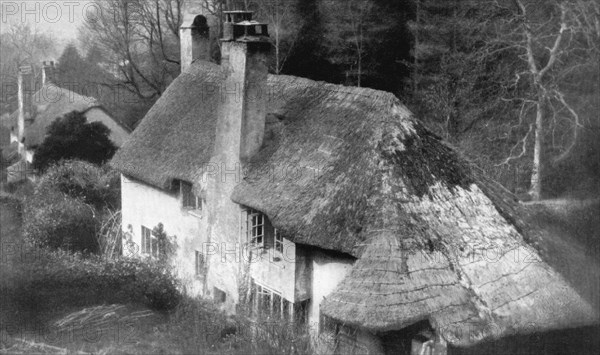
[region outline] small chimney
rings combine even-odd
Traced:
[[[190,66],[193,61],[198,59],[208,61],[210,60],[210,43],[209,28],[206,17],[202,15],[198,15],[191,21],[185,22],[180,28],[180,40],[181,62],[181,72],[185,71]]]
[[[221,115],[221,120],[230,120],[224,125],[233,129],[229,138],[227,134],[221,138],[230,140],[217,147],[224,149],[233,142],[233,149],[239,149],[238,158],[240,162],[246,161],[259,151],[263,142],[265,126],[267,90],[267,77],[268,71],[267,58],[270,48],[267,25],[252,20],[252,11],[224,11],[225,17],[222,44],[222,59],[221,64],[226,75],[224,91],[225,101]]]
[[[54,83],[55,79],[55,68],[54,61],[50,61],[48,62],[44,61],[42,64],[42,85],[46,85],[50,83]]]
[[[18,80],[18,116],[17,129],[18,151],[21,157],[25,158],[26,149],[24,140],[25,134],[25,121],[32,119],[32,107],[33,85],[33,70],[31,66],[28,65],[19,67]]]

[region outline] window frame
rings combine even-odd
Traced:
[[[290,301],[283,297],[282,293],[257,282],[253,279],[251,279],[251,289],[252,311],[252,316],[265,317],[269,319],[288,320],[290,319],[291,313],[294,309],[294,302]],[[268,305],[268,309],[261,307],[263,303]]]
[[[154,235],[153,230],[141,224],[142,238],[142,253],[151,257],[158,258],[161,252],[159,243],[158,238]]]
[[[195,277],[198,279],[203,279],[205,278],[206,270],[206,260],[204,255],[201,251],[195,250],[195,267],[194,265]]]
[[[277,228],[273,227],[273,231],[274,247],[275,251],[279,252],[279,253],[283,254],[284,250],[284,239],[280,232]]]
[[[266,220],[266,216],[259,211],[252,209],[248,209],[247,212],[248,234],[247,233],[248,243],[251,245],[258,248],[264,248],[265,246],[266,232],[265,234]],[[255,224],[254,218],[256,218],[256,222]]]
[[[179,192],[181,196],[181,200],[182,208],[187,210],[196,211],[201,211],[203,207],[202,204],[202,199],[193,192],[193,186],[191,183],[181,180],[179,186]]]
[[[213,299],[218,303],[225,303],[227,299],[227,293],[221,289],[216,287],[213,287]]]

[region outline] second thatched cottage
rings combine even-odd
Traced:
[[[55,64],[52,60],[42,64],[41,77],[41,85],[36,85],[33,69],[30,65],[20,67],[18,75],[18,109],[0,121],[0,125],[10,130],[10,139],[12,144],[18,147],[20,156],[25,157],[27,162],[32,162],[35,149],[43,143],[49,126],[58,118],[74,111],[82,112],[88,122],[99,122],[110,129],[110,139],[118,148],[127,140],[132,130],[113,116],[94,98],[78,94],[66,88],[57,85]],[[70,85],[75,83],[64,83]]]
[[[206,19],[201,16],[181,30],[183,72],[164,93],[111,162],[122,174],[122,224],[141,254],[151,257],[162,253],[152,229],[161,222],[167,234],[176,236],[176,250],[173,260],[188,292],[221,302],[225,310],[233,313],[244,299],[256,313],[267,313],[271,317],[307,322],[329,350],[341,352],[399,353],[405,340],[415,350],[445,355],[448,345],[462,347],[512,334],[586,325],[598,321],[597,311],[527,243],[517,221],[513,204],[502,189],[495,188],[451,148],[422,126],[395,96],[387,92],[329,84],[296,77],[267,75],[267,27],[252,20],[249,11],[226,12],[221,65],[208,62]]]

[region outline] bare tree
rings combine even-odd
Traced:
[[[321,5],[320,13],[324,16],[326,30],[325,37],[330,53],[329,58],[332,63],[346,66],[346,82],[362,87],[364,76],[375,70],[376,58],[369,57],[370,49],[375,47],[385,38],[384,33],[394,25],[393,18],[386,15],[374,0],[348,0],[346,1],[324,1]]]
[[[0,36],[0,76],[2,84],[0,90],[0,113],[15,111],[17,104],[16,90],[17,82],[17,72],[20,65],[30,64],[38,68],[42,61],[56,56],[56,47],[55,40],[51,37],[24,23],[10,24]]]
[[[597,51],[598,36],[597,25],[598,21],[597,2],[584,0],[574,1],[557,1],[513,0],[505,3],[494,1],[497,6],[510,13],[510,17],[498,31],[499,35],[493,42],[502,43],[505,49],[516,50],[523,64],[522,69],[514,70],[514,77],[509,86],[514,95],[510,100],[519,103],[520,107],[517,124],[513,128],[520,129],[522,136],[512,148],[509,156],[498,165],[503,165],[520,158],[532,156],[532,170],[530,184],[530,195],[536,200],[541,198],[542,190],[542,178],[546,164],[556,163],[568,157],[577,143],[580,131],[583,126],[582,117],[569,100],[564,87],[569,75],[586,64],[576,57],[592,58]],[[552,160],[545,155],[550,149],[554,152]],[[528,150],[533,139],[533,152],[529,155]],[[552,142],[544,142],[546,138],[551,138]]]
[[[179,51],[178,30],[182,21],[184,0],[94,0],[99,9],[97,18],[88,20],[84,25],[80,36],[83,43],[94,44],[105,54],[104,66],[109,67],[116,75],[117,79],[115,83],[143,99],[152,99],[160,96],[169,83],[177,76],[180,70],[179,61]]]
[[[295,1],[291,0],[255,0],[259,12],[258,16],[263,18],[268,22],[271,39],[275,54],[274,67],[275,74],[281,74],[286,61],[290,54],[298,37],[298,32],[300,23],[296,21],[295,6]]]

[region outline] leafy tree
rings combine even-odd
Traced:
[[[169,264],[172,260],[177,248],[176,240],[176,236],[168,236],[166,232],[162,223],[160,223],[152,229],[152,234],[156,239],[158,251],[159,252],[158,257],[159,263],[165,266],[169,266]]]
[[[74,111],[62,117],[57,119],[48,127],[47,136],[42,143],[37,149],[34,156],[33,165],[34,169],[40,171],[44,171],[53,164],[61,160],[72,159],[78,159],[90,162],[96,164],[102,164],[109,160],[115,152],[116,148],[109,138],[110,130],[103,124],[99,122],[94,122],[88,123],[84,114],[80,112]]]

